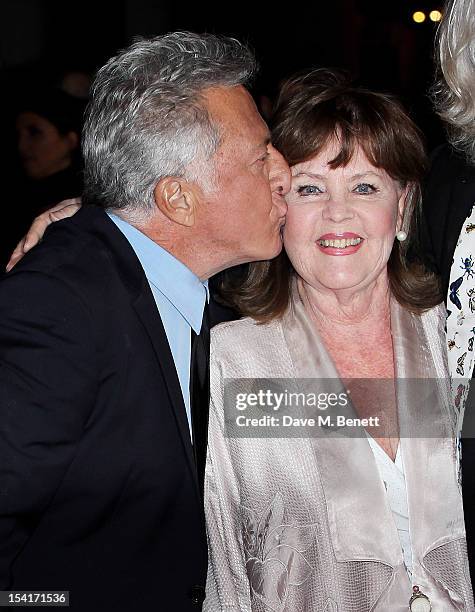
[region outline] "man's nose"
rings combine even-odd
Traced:
[[[269,145],[269,178],[272,192],[279,194],[283,197],[289,192],[291,185],[291,175],[289,166],[280,152],[271,145]]]

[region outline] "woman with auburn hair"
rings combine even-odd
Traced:
[[[456,465],[455,422],[447,380],[447,365],[443,337],[444,313],[436,277],[408,259],[407,252],[414,247],[420,181],[427,165],[418,130],[397,102],[387,96],[355,88],[334,72],[317,71],[286,83],[281,93],[275,114],[274,142],[291,166],[292,178],[284,236],[285,251],[275,260],[250,265],[248,277],[238,286],[224,283],[224,295],[246,318],[214,327],[211,345],[211,400],[205,500],[210,552],[206,610],[250,611],[437,611],[474,610],[474,602],[467,567],[464,521]],[[320,400],[303,408],[285,404],[290,397],[313,396]],[[341,405],[319,403],[322,398],[342,398]]]

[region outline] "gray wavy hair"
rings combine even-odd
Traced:
[[[455,148],[464,152],[471,163],[475,164],[475,5],[474,0],[449,0],[438,33],[438,59],[441,71],[443,76],[436,85],[433,91],[437,111],[443,120],[447,123],[449,139],[451,143]]]
[[[92,86],[90,103],[87,110],[82,144],[85,167],[84,201],[97,203],[104,207],[123,212],[128,219],[143,220],[150,216],[154,209],[154,187],[164,176],[183,177],[203,183],[206,179],[199,169],[216,153],[220,140],[219,128],[211,122],[201,95],[206,88],[248,84],[257,68],[255,59],[250,49],[235,39],[207,34],[201,35],[189,32],[175,32],[149,39],[140,39],[111,59],[99,70]]]

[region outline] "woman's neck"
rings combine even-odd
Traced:
[[[331,357],[339,375],[351,389],[352,404],[359,417],[366,418],[373,416],[378,416],[378,427],[366,428],[393,461],[395,457],[399,441],[398,435],[397,412],[394,384],[378,384],[379,379],[392,380],[395,374],[392,340],[390,322],[390,295],[389,286],[386,276],[365,291],[343,294],[320,291],[306,284],[302,281],[298,281],[298,289],[306,310],[316,327]]]
[[[390,293],[388,280],[386,275],[377,278],[374,284],[359,291],[348,290],[340,291],[328,291],[313,287],[299,279],[297,285],[300,296],[307,311],[319,330],[329,330],[352,334],[362,331],[386,328],[390,330]]]

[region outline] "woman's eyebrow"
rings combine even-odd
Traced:
[[[370,170],[366,172],[358,173],[348,178],[351,180],[360,179],[369,176],[381,177],[381,175],[377,172],[375,172]]]

